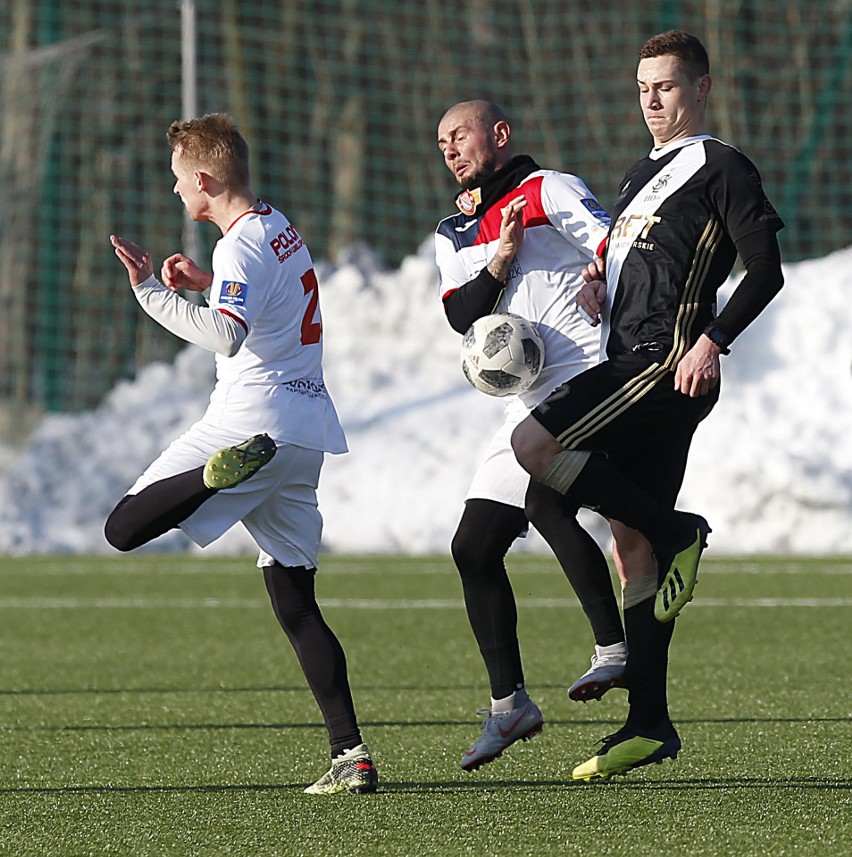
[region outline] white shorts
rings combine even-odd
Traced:
[[[530,476],[518,463],[511,446],[511,436],[514,429],[530,412],[522,406],[507,409],[505,420],[493,437],[475,473],[465,499],[487,499],[523,509],[525,505],[525,499]]]
[[[259,547],[258,567],[271,566],[275,561],[284,566],[316,567],[323,522],[318,509],[316,492],[324,456],[324,452],[280,443],[272,460],[244,482],[230,489],[222,490],[202,504],[196,511],[180,524],[180,528],[199,546],[204,547],[218,538],[238,522],[242,522]],[[152,483],[203,465],[216,450],[246,440],[199,421],[178,438],[150,465],[127,493],[135,494]]]

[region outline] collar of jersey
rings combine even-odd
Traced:
[[[658,148],[653,148],[649,154],[649,159],[656,160],[661,158],[675,150],[697,142],[712,139],[712,136],[708,134],[703,134],[677,140]]]
[[[514,157],[501,169],[484,179],[478,187],[481,195],[481,200],[471,216],[479,218],[495,203],[520,184],[526,177],[540,169],[537,163],[529,155],[519,155]],[[473,192],[476,188],[470,188],[466,191],[462,191],[456,195],[456,199],[464,193]]]

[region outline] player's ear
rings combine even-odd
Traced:
[[[700,77],[698,81],[698,91],[699,101],[705,101],[709,93],[712,83],[711,77],[708,73]]]
[[[493,129],[495,142],[498,148],[502,148],[508,145],[509,143],[511,132],[509,124],[504,120],[500,120],[495,124]]]

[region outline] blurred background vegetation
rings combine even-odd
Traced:
[[[445,108],[459,100],[482,96],[502,103],[512,120],[516,150],[531,153],[544,166],[579,173],[608,208],[626,166],[647,151],[650,142],[636,103],[635,68],[638,49],[649,35],[675,26],[696,33],[709,49],[714,80],[709,116],[712,133],[744,150],[759,166],[769,195],[788,225],[781,237],[785,261],[821,256],[850,243],[852,232],[852,63],[852,2],[848,0],[601,0],[595,4],[570,0],[226,0],[5,0],[0,6],[0,176],[4,194],[0,233],[0,428],[7,439],[25,430],[38,413],[91,407],[119,380],[154,359],[169,359],[180,344],[141,316],[107,240],[114,232],[145,244],[157,261],[189,244],[205,265],[218,234],[212,226],[189,231],[172,187],[165,128],[192,103],[196,114],[225,110],[234,116],[252,148],[254,189],[292,218],[316,257],[334,263],[348,247],[367,246],[384,266],[393,267],[430,237],[438,220],[452,211],[455,187],[436,150],[435,127]]]

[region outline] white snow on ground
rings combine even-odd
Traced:
[[[437,275],[428,240],[418,254],[406,258],[398,270],[381,271],[367,251],[354,251],[338,266],[318,265],[324,321],[326,377],[349,437],[350,454],[327,457],[320,488],[320,506],[325,518],[325,549],[343,552],[446,552],[479,454],[501,419],[503,404],[468,387],[457,364],[460,338],[447,326],[437,294]],[[696,435],[679,507],[704,513],[713,526],[712,553],[852,553],[852,247],[820,259],[785,266],[786,285],[778,297],[735,344],[732,355],[724,358],[722,399]],[[211,354],[190,345],[172,365],[153,364],[132,381],[119,384],[97,409],[82,414],[46,416],[21,450],[2,449],[7,468],[0,478],[0,551],[8,554],[111,552],[102,535],[103,520],[118,499],[160,450],[203,412],[213,381]],[[206,551],[234,553],[254,550],[246,533],[238,526]],[[161,537],[149,550],[194,549],[180,532]],[[534,533],[520,548],[545,551],[546,547]],[[590,513],[584,517],[602,539],[605,532]]]

